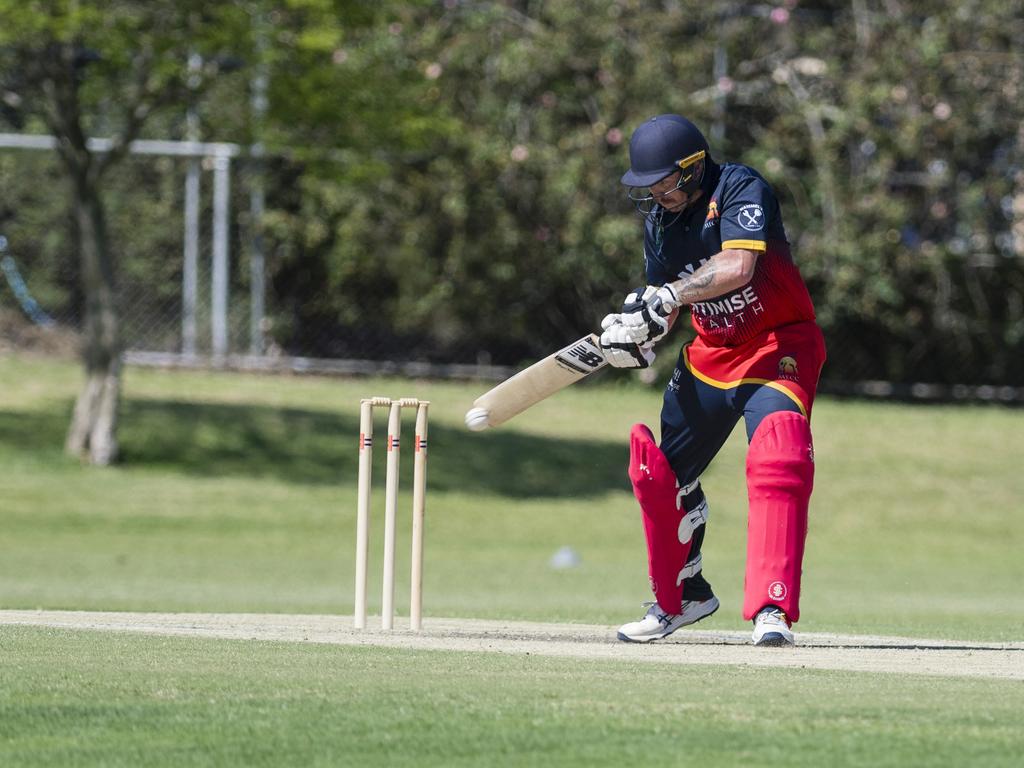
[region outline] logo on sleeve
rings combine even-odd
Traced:
[[[765,217],[762,207],[759,204],[754,203],[745,205],[740,208],[738,217],[740,226],[749,231],[759,231],[763,229]]]

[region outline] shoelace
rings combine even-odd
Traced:
[[[758,614],[759,621],[767,623],[778,624],[782,624],[788,627],[788,622],[784,612],[780,609],[777,609]]]

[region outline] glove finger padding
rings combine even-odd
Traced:
[[[648,368],[655,358],[655,352],[648,346],[642,347],[631,339],[630,329],[620,324],[615,324],[605,329],[600,340],[601,349],[610,365],[619,368]]]
[[[642,344],[657,342],[668,333],[674,318],[662,316],[653,312],[645,305],[640,311],[621,315],[621,324],[628,329],[629,338],[636,343]]]
[[[608,346],[602,345],[602,352],[610,365],[617,368],[643,369],[650,367],[655,358],[655,353],[648,347],[641,347],[635,344],[626,344],[621,346]]]
[[[658,291],[657,287],[648,285],[635,288],[628,294],[624,301],[620,313],[627,314],[637,312],[641,310],[650,298],[652,298]]]

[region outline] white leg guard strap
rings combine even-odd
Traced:
[[[702,571],[702,555],[698,553],[696,557],[687,563],[684,568],[680,570],[676,583],[677,587],[681,586],[684,580],[692,577]]]

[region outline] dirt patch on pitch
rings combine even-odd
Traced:
[[[669,664],[690,664],[812,669],[1024,680],[1024,643],[981,643],[909,638],[800,633],[795,649],[763,649],[750,647],[748,633],[682,630],[666,640],[646,645],[617,642],[613,626],[427,618],[421,632],[409,632],[407,621],[391,633],[376,629],[354,630],[351,616],[256,614],[181,614],[0,610],[0,625],[31,625],[65,629],[125,632],[171,636],[313,643],[432,650],[499,653]]]

